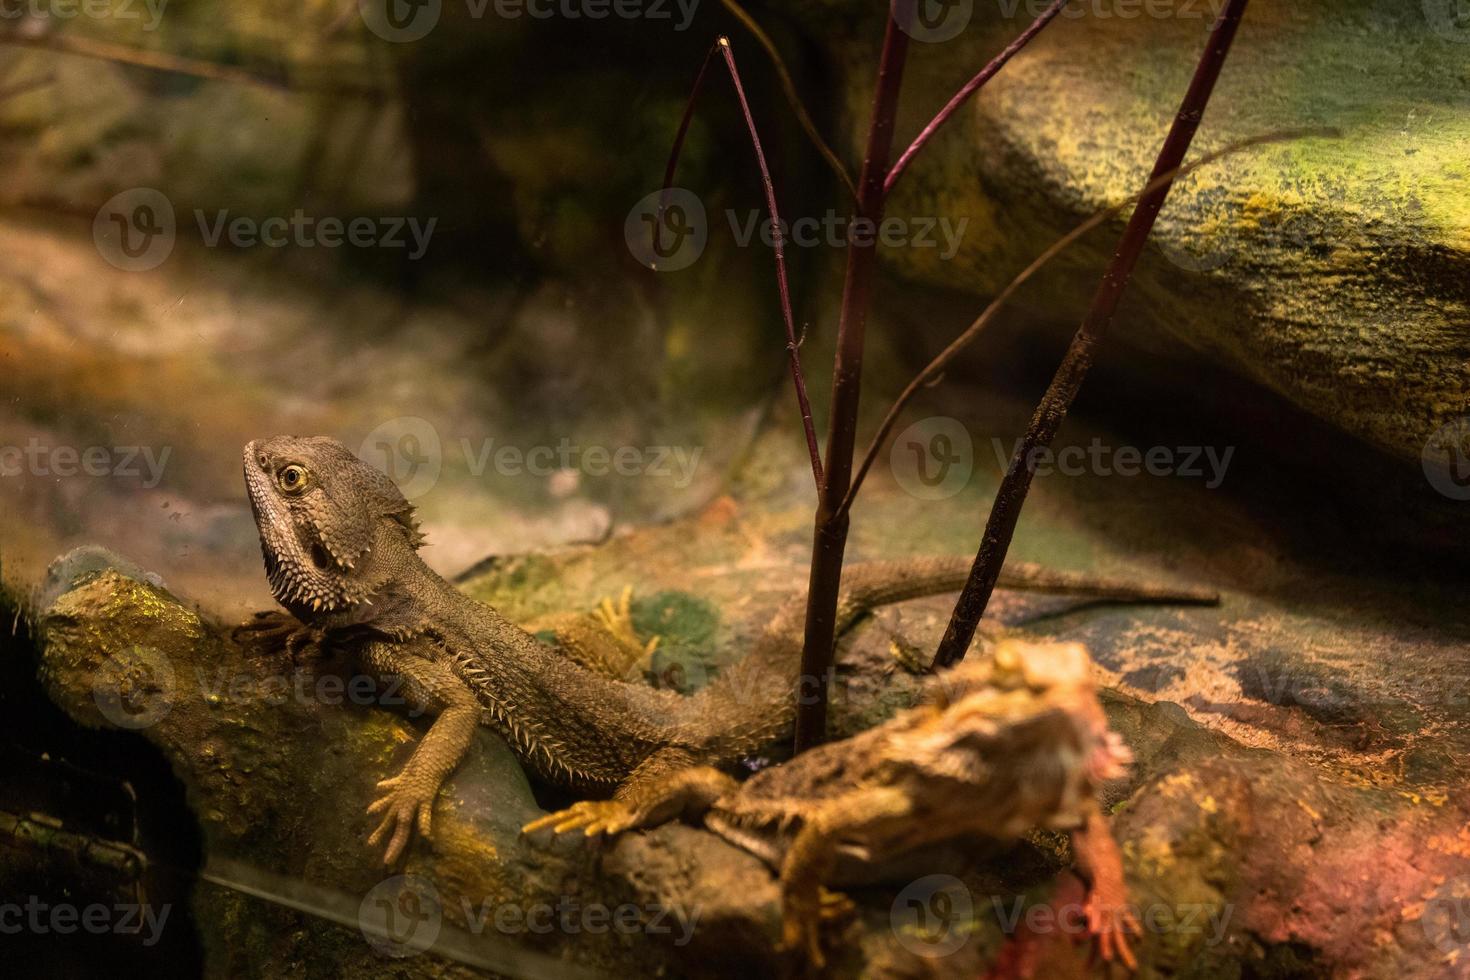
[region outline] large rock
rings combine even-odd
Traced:
[[[335,685],[350,665],[292,662],[237,646],[153,578],[95,548],[57,562],[42,593],[40,672],[50,696],[81,724],[139,732],[169,758],[201,828],[212,885],[200,888],[193,908],[213,967],[261,970],[307,960],[345,975],[369,975],[383,966],[352,922],[401,888],[437,901],[441,955],[506,970],[528,947],[618,972],[666,969],[678,975],[739,975],[778,968],[779,891],[772,873],[755,859],[702,830],[673,826],[625,837],[607,849],[521,840],[516,828],[542,810],[514,758],[498,738],[484,732],[439,799],[433,843],[417,843],[396,877],[381,870],[363,840],[374,783],[402,763],[423,723]],[[1105,793],[1146,930],[1139,943],[1146,976],[1468,975],[1460,911],[1470,877],[1461,750],[1466,738],[1454,646],[1429,627],[1388,632],[1382,620],[1338,622],[1285,612],[1232,591],[1221,609],[1097,608],[1056,597],[1000,596],[988,629],[1087,641],[1108,683],[1107,714],[1138,757],[1132,773]],[[802,577],[796,563],[775,562],[758,541],[774,527],[793,526],[780,511],[745,516],[728,500],[702,517],[620,536],[603,546],[485,563],[466,578],[466,589],[522,620],[620,587],[636,567],[641,628],[659,630],[670,649],[717,648],[720,656],[696,662],[712,673],[733,659]],[[1002,852],[970,846],[916,859],[900,878],[854,890],[855,914],[830,928],[836,975],[979,975],[1012,936],[1036,947],[1044,975],[1074,975],[1082,966],[1072,933],[1049,924],[1079,899],[1062,839],[1043,833]],[[918,681],[895,665],[894,652],[931,650],[948,616],[945,598],[885,609],[844,638],[832,720],[841,734],[874,724],[918,694]],[[347,931],[246,897],[225,882],[346,911]],[[639,910],[637,935],[582,929],[591,906]],[[931,898],[938,886],[969,901],[941,923],[915,921],[912,902]],[[402,961],[408,976],[440,973],[446,961],[430,954]],[[531,907],[553,914],[549,932],[518,929]],[[1407,689],[1395,665],[1413,660],[1425,682]]]
[[[1173,189],[1115,330],[1117,343],[1202,353],[1400,459],[1417,461],[1432,432],[1465,412],[1470,373],[1470,129],[1470,27],[1442,0],[1407,4],[1310,2],[1251,5],[1192,151],[1192,157],[1243,138],[1300,127],[1337,127],[1341,139],[1314,138],[1249,150],[1188,176]],[[935,247],[886,250],[888,265],[913,281],[990,296],[1080,218],[1138,193],[1178,105],[1218,4],[1172,0],[1148,4],[1092,0],[1073,4],[940,132],[902,178],[889,205],[889,214],[968,220],[962,249],[949,261]],[[899,138],[901,146],[962,82],[1024,27],[1041,4],[976,4],[966,30],[950,41],[911,44]],[[855,147],[865,132],[881,22],[836,20],[857,12],[850,2],[798,6],[799,19],[843,68],[848,126]],[[1017,300],[1065,326],[1076,326],[1121,228],[1120,221],[1087,239]]]

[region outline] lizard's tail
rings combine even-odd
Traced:
[[[755,753],[790,732],[798,691],[810,694],[812,681],[798,677],[806,600],[804,595],[780,608],[749,655],[725,671],[689,701],[691,726],[704,734],[705,750],[720,761],[734,761],[741,756]],[[845,569],[837,607],[836,632],[839,636],[863,615],[885,604],[961,590],[970,574],[972,560],[961,555],[860,563]],[[1022,562],[1007,562],[997,584],[1003,588],[1073,595],[1102,601],[1195,604],[1217,604],[1220,596],[1210,589],[1100,577],[1087,573],[1053,570]]]

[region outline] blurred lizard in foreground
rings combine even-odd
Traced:
[[[880,864],[922,845],[969,835],[1011,841],[1032,828],[1070,830],[1076,864],[1091,884],[1083,911],[1102,958],[1137,966],[1125,936],[1139,927],[1129,908],[1121,859],[1097,800],[1100,783],[1123,774],[1132,757],[1118,735],[1109,730],[1091,675],[1091,661],[1081,644],[1031,644],[1010,639],[1001,643],[992,658],[968,661],[934,679],[929,701],[852,738],[816,747],[741,784],[717,769],[701,766],[666,775],[657,789],[664,804],[651,812],[614,802],[585,802],[530,823],[524,831],[582,829],[589,835],[614,833],[682,817],[701,820],[706,827],[780,871],[784,946],[802,951],[816,967],[824,964],[818,930],[823,917],[823,886],[841,881],[844,871]]]
[[[477,726],[486,724],[501,733],[526,767],[542,780],[597,796],[613,796],[623,808],[643,815],[658,809],[663,776],[699,765],[732,765],[789,736],[795,709],[804,601],[798,597],[776,613],[749,655],[691,697],[621,680],[584,665],[606,659],[588,655],[584,635],[578,657],[543,643],[492,608],[467,597],[430,569],[417,554],[423,540],[412,508],[390,480],[330,437],[278,437],[245,446],[244,473],[272,593],[291,615],[267,614],[248,625],[268,640],[281,637],[289,648],[304,633],[323,647],[349,654],[361,668],[395,690],[412,710],[435,717],[401,772],[377,784],[382,794],[367,810],[382,817],[368,843],[386,842],[385,861],[392,864],[405,850],[415,828],[429,835],[435,795],[466,753]],[[846,570],[838,614],[839,632],[876,605],[960,589],[971,567],[969,558],[920,558],[856,565]],[[1113,581],[1011,562],[1002,573],[1001,585],[1118,601],[1215,602],[1214,592]],[[615,647],[637,642],[624,622]]]

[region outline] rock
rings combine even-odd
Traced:
[[[669,825],[594,848],[576,839],[523,841],[517,828],[542,811],[518,763],[500,739],[485,731],[438,801],[433,842],[415,844],[399,875],[385,876],[365,838],[374,783],[402,763],[423,725],[352,687],[349,666],[316,660],[295,664],[235,645],[218,627],[125,564],[91,548],[57,562],[52,582],[67,583],[39,618],[42,680],[53,699],[82,724],[138,732],[168,755],[199,821],[213,883],[198,890],[194,907],[212,967],[276,968],[308,957],[338,963],[344,975],[373,974],[383,965],[361,936],[244,896],[242,883],[354,912],[407,888],[436,910],[436,954],[402,961],[412,974],[441,972],[446,958],[502,971],[539,951],[617,973],[731,976],[784,971],[793,964],[777,951],[780,904],[776,876],[756,859],[702,829]],[[1193,661],[1183,675],[1215,698],[1200,715],[1213,723],[1232,705],[1231,730],[1278,746],[1256,749],[1200,724],[1178,704],[1107,692],[1104,708],[1137,757],[1132,771],[1105,791],[1144,932],[1137,945],[1147,971],[1197,977],[1257,975],[1469,976],[1456,913],[1470,893],[1470,852],[1455,735],[1424,736],[1447,725],[1432,700],[1385,716],[1389,729],[1368,750],[1402,752],[1392,773],[1335,730],[1359,722],[1378,695],[1361,670],[1321,676],[1267,646],[1233,672]],[[978,975],[1018,943],[1035,945],[1042,975],[1073,975],[1084,967],[1073,922],[1082,896],[1062,836],[1039,832],[1013,848],[968,841],[912,856],[899,873],[850,890],[854,913],[829,927],[834,975]],[[631,555],[643,555],[653,591],[638,613],[660,624],[675,649],[699,636],[728,652],[763,621],[788,584],[768,569],[737,569],[703,579],[694,594],[675,590],[691,576],[684,548],[718,562],[748,538],[749,526],[706,518],[641,531],[598,548],[482,564],[468,584],[478,594],[523,602],[515,616],[621,581]],[[1045,638],[1086,638],[1105,674],[1131,675],[1155,661],[1149,637],[1176,652],[1201,643],[1214,619],[1248,624],[1233,645],[1276,637],[1284,627],[1251,620],[1238,601],[1219,610],[1086,609],[1058,599],[1004,596],[995,609],[1002,629]],[[886,609],[845,638],[833,727],[854,731],[911,702],[921,685],[893,662],[894,647],[927,649],[945,621],[945,602],[934,600]],[[1359,633],[1356,641],[1375,657],[1389,657]]]
[[[291,662],[243,649],[159,586],[122,565],[109,568],[96,550],[57,563],[54,578],[64,579],[68,568],[89,566],[40,616],[41,678],[52,699],[82,725],[138,732],[168,755],[203,832],[207,868],[216,886],[246,876],[245,882],[282,880],[358,908],[396,880],[364,841],[375,822],[364,813],[377,781],[399,768],[418,737],[415,722],[382,707],[366,680],[340,664]],[[650,944],[627,945],[624,936],[537,932],[526,924],[530,909],[555,909],[578,877],[582,854],[551,853],[522,841],[518,827],[541,812],[514,756],[498,737],[483,729],[468,759],[447,785],[435,815],[435,840],[416,846],[398,872],[431,881],[446,936],[443,946],[477,962],[522,964],[528,949],[543,949],[599,968],[639,972],[652,968],[660,953]],[[279,910],[228,887],[200,888],[194,909],[213,964],[248,953],[251,967],[273,971],[293,955],[270,936]],[[312,954],[334,949],[362,972],[372,972],[373,956],[361,937],[310,918],[301,920],[322,944]]]
[[[1465,67],[1470,30],[1452,18],[1450,5],[1313,1],[1249,9],[1192,151],[1192,158],[1237,140],[1285,129],[1333,126],[1341,139],[1314,138],[1248,150],[1185,177],[1172,191],[1109,342],[1213,360],[1416,468],[1430,434],[1465,413],[1470,362],[1470,172],[1462,150],[1470,139],[1470,76]],[[1218,4],[1101,2],[1072,5],[934,137],[898,183],[887,212],[896,217],[940,216],[967,223],[961,250],[949,261],[935,248],[890,248],[883,254],[889,267],[914,282],[991,297],[1043,249],[1085,216],[1138,193],[1180,99]],[[911,44],[898,142],[901,147],[960,84],[1027,24],[1041,5],[954,4],[945,9],[974,18],[952,41]],[[798,20],[843,69],[846,128],[855,144],[865,135],[881,24],[871,15],[835,28],[834,17],[866,13],[849,2],[799,4]],[[1057,323],[1056,337],[1076,327],[1122,226],[1116,221],[1054,264],[1014,305]],[[936,345],[959,329],[946,326],[932,340]]]
[[[330,27],[341,13],[322,5],[249,10],[226,3],[209,2],[183,10],[156,3],[129,9],[137,16],[77,17],[38,18],[18,31],[43,37],[52,31],[83,43],[148,54],[162,53],[240,70],[259,81],[208,80],[188,74],[151,71],[121,61],[54,53],[43,46],[13,51],[15,79],[52,79],[23,94],[0,101],[0,120],[8,129],[36,133],[38,138],[9,142],[0,153],[8,175],[3,200],[93,212],[116,193],[139,187],[162,189],[177,210],[181,235],[197,234],[186,208],[227,208],[236,214],[289,214],[302,204],[302,188],[312,188],[319,214],[343,215],[344,209],[404,208],[414,189],[400,99],[394,98],[390,67],[375,55],[375,39],[353,18],[342,31]]]

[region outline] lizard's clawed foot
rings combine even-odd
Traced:
[[[580,828],[587,837],[603,834],[611,836],[638,826],[642,815],[639,809],[625,801],[607,800],[603,801],[581,801],[568,808],[547,815],[523,825],[522,834],[531,834],[549,827],[555,835]]]
[[[802,954],[813,969],[821,970],[825,965],[825,956],[821,947],[821,925],[824,919],[829,918],[826,908],[831,902],[828,896],[835,894],[822,889],[808,898],[798,898],[789,891],[783,899],[781,949],[786,952]]]
[[[1129,970],[1137,969],[1137,960],[1129,944],[1128,933],[1139,934],[1141,929],[1137,919],[1126,905],[1101,900],[1095,890],[1089,897],[1085,906],[1085,912],[1089,931],[1095,939],[1097,952],[1105,962],[1119,961]]]
[[[377,783],[377,788],[386,792],[367,808],[368,815],[383,813],[382,821],[368,838],[368,844],[376,847],[385,837],[389,837],[383,864],[392,865],[404,851],[413,833],[416,824],[419,831],[426,839],[430,837],[432,806],[438,789],[427,791],[418,782],[407,779],[405,773]]]
[[[321,631],[304,624],[289,614],[279,610],[269,610],[255,613],[251,619],[236,626],[231,632],[231,639],[238,643],[248,643],[273,649],[282,648],[291,659],[296,660],[305,652],[321,653]]]
[[[620,641],[631,649],[640,649],[645,657],[654,652],[662,638],[655,636],[645,643],[639,639],[632,623],[631,610],[632,586],[626,586],[615,604],[611,598],[603,598],[594,614],[601,626]]]

